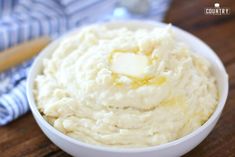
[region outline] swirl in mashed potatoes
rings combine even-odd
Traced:
[[[217,106],[218,100],[218,93],[215,79],[210,70],[210,63],[205,59],[192,52],[186,45],[176,40],[170,26],[164,28],[129,30],[126,28],[109,29],[104,25],[96,25],[87,27],[62,39],[50,58],[44,59],[42,73],[37,76],[35,82],[35,96],[38,108],[46,120],[54,127],[65,134],[81,141],[93,144],[113,146],[114,147],[143,147],[157,145],[169,142],[175,140],[188,134],[196,129],[206,122]]]

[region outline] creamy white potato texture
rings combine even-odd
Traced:
[[[212,75],[209,62],[205,59],[192,52],[188,46],[176,40],[174,33],[171,29],[171,26],[149,30],[144,29],[130,30],[126,28],[118,28],[112,29],[102,25],[96,25],[87,27],[62,39],[50,58],[44,60],[42,73],[37,76],[35,82],[35,96],[38,108],[46,120],[54,127],[65,134],[81,141],[93,144],[104,145],[115,147],[144,147],[162,144],[179,138],[186,135],[199,127],[206,122],[217,106],[218,100],[218,92],[215,79]]]

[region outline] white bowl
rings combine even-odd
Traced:
[[[194,51],[200,55],[205,57],[211,62],[212,66],[213,73],[216,77],[219,91],[220,95],[219,103],[216,109],[210,118],[202,126],[191,133],[181,138],[171,142],[157,146],[148,147],[144,148],[114,148],[89,144],[74,139],[60,132],[51,126],[48,122],[44,120],[42,116],[37,109],[35,100],[33,95],[33,91],[34,81],[37,74],[41,72],[42,68],[42,60],[47,57],[49,57],[57,46],[60,39],[52,42],[48,47],[44,49],[36,59],[33,64],[28,76],[27,85],[27,95],[31,110],[35,119],[42,130],[51,141],[63,150],[68,153],[74,156],[87,157],[91,157],[95,156],[100,157],[161,157],[180,156],[188,152],[198,145],[211,131],[215,125],[220,116],[225,104],[227,98],[228,92],[228,77],[224,67],[221,61],[212,49],[207,46],[206,44],[196,37],[174,26],[173,25],[173,30],[175,33],[177,38],[182,41],[188,44]],[[112,28],[116,27],[125,26],[131,29],[142,28],[152,29],[154,27],[165,27],[167,24],[148,21],[118,21],[114,22],[109,22],[104,24]]]

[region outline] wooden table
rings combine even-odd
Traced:
[[[204,15],[204,7],[213,7],[215,1],[211,0],[174,0],[167,14],[165,22],[170,22],[190,32],[203,40],[214,49],[225,64],[230,77],[230,88],[229,97],[221,117],[215,128],[211,133],[202,143],[189,153],[184,156],[187,157],[235,157],[235,17],[233,13],[235,10],[235,1],[231,0],[225,0],[219,5],[229,7],[231,10],[231,15],[223,16],[210,16]],[[6,126],[0,128],[0,157],[7,157],[39,156],[52,157],[65,157],[70,156],[61,150],[51,142],[48,139],[39,128],[33,118],[31,113],[29,113]]]

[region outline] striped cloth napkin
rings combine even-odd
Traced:
[[[120,2],[124,3],[124,0],[49,0],[0,0],[0,51],[25,41],[39,37],[39,36],[48,35],[55,38],[72,28],[97,21],[104,21],[113,19],[142,18],[156,20],[162,20],[171,0],[149,0],[151,10],[147,15],[143,16],[131,14],[128,10],[120,6]],[[26,113],[29,109],[26,93],[26,82],[27,74],[33,59],[27,61],[16,67],[14,67],[4,72],[0,73],[0,126],[8,123]]]

